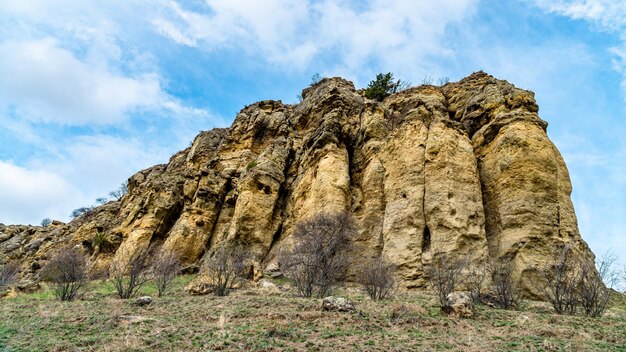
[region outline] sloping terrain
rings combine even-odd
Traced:
[[[354,288],[343,289],[337,293],[354,301],[356,310],[352,312],[325,312],[320,309],[320,300],[295,297],[293,290],[246,287],[227,297],[203,296],[190,296],[182,291],[182,286],[190,280],[189,276],[179,278],[168,295],[157,299],[148,307],[138,307],[133,300],[114,299],[111,282],[93,283],[80,300],[68,303],[55,300],[49,291],[20,295],[0,302],[0,351],[237,351],[531,351],[626,351],[626,301],[611,309],[601,318],[556,315],[546,304],[538,302],[524,302],[517,311],[495,309],[479,306],[473,319],[452,318],[442,313],[433,294],[416,291],[403,292],[391,300],[374,302]],[[154,294],[154,287],[145,287],[143,293]]]

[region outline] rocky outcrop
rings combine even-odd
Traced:
[[[203,257],[222,244],[243,243],[253,254],[252,272],[255,279],[277,269],[276,254],[290,244],[295,223],[320,212],[348,211],[355,215],[357,226],[355,262],[385,254],[394,264],[405,288],[424,288],[427,284],[426,269],[437,255],[466,257],[473,265],[488,259],[507,258],[513,260],[518,281],[528,295],[536,294],[531,282],[537,277],[536,268],[555,259],[564,244],[572,244],[582,260],[591,261],[594,257],[579,234],[570,195],[571,185],[564,161],[546,133],[547,123],[540,119],[533,94],[479,71],[455,84],[415,87],[390,96],[380,103],[365,98],[350,82],[340,78],[328,78],[302,91],[303,102],[289,106],[278,101],[262,101],[243,108],[230,128],[199,133],[190,147],[174,155],[167,164],[146,169],[129,178],[129,192],[119,201],[111,202],[67,224],[43,227],[0,226],[0,263],[12,259],[25,260],[29,275],[34,275],[53,249],[68,243],[79,244],[90,254],[91,268],[104,271],[112,261],[139,250],[162,247],[176,252],[190,271],[196,270]]]

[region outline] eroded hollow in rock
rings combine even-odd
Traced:
[[[422,252],[426,252],[430,251],[431,239],[431,234],[428,226],[426,225],[424,229],[422,240]]]

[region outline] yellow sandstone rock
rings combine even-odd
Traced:
[[[531,282],[537,278],[536,268],[553,262],[564,244],[571,243],[582,260],[591,261],[594,257],[579,233],[571,198],[571,184],[564,160],[546,134],[547,123],[540,119],[533,94],[479,71],[457,83],[449,83],[442,87],[420,86],[390,96],[380,103],[366,99],[349,81],[339,78],[327,78],[302,92],[303,101],[294,106],[275,101],[263,101],[243,108],[230,128],[199,133],[190,147],[174,155],[167,164],[141,171],[129,178],[129,192],[121,200],[108,203],[67,224],[54,223],[51,227],[0,226],[0,263],[13,259],[25,260],[26,276],[35,276],[53,250],[69,242],[79,245],[89,254],[92,270],[103,271],[123,253],[162,247],[176,252],[190,271],[199,269],[203,257],[219,246],[226,244],[242,244],[251,251],[253,276],[259,279],[264,271],[278,271],[276,256],[283,247],[292,245],[291,235],[297,222],[320,212],[348,211],[354,214],[358,226],[354,263],[383,254],[396,264],[402,284],[408,288],[426,288],[426,269],[437,254],[467,258],[472,266],[490,259],[512,258],[517,279],[527,295],[539,295]]]

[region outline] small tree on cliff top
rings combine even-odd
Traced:
[[[388,96],[392,94],[406,89],[410,86],[410,82],[399,80],[394,80],[393,74],[390,72],[384,74],[382,73],[377,74],[376,79],[372,80],[368,85],[365,91],[365,96],[370,99],[373,99],[378,101],[382,101]]]

